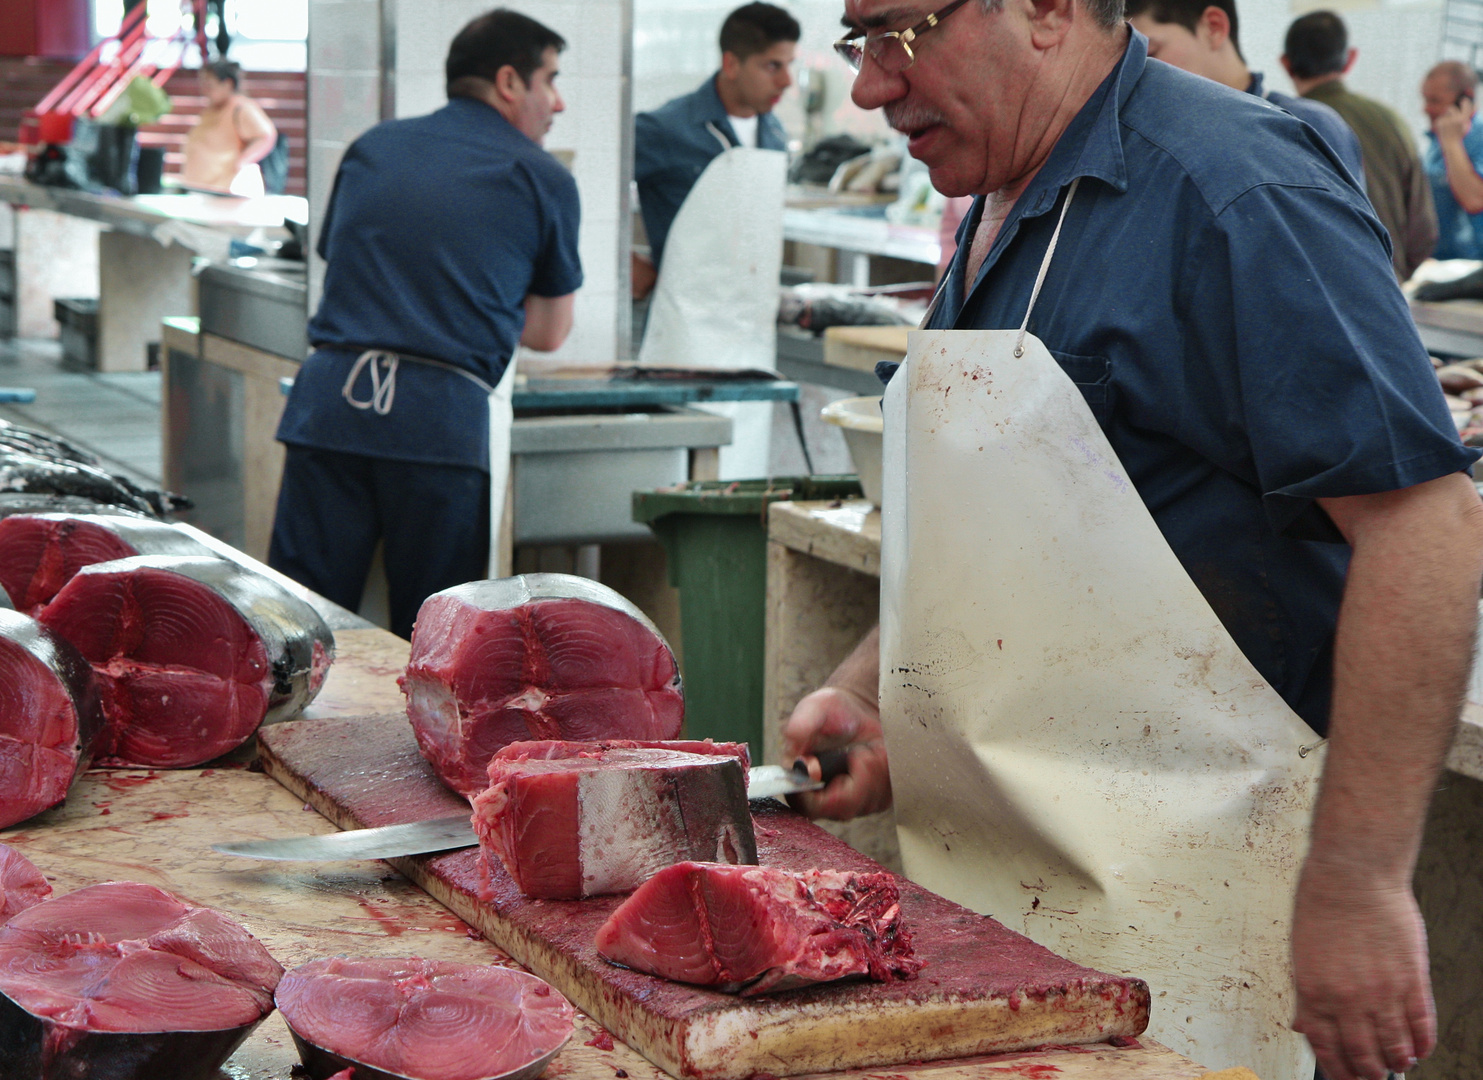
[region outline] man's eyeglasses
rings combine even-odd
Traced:
[[[912,67],[916,58],[912,46],[915,41],[968,1],[955,0],[906,30],[887,32],[874,37],[862,32],[835,42],[834,49],[855,71],[859,71],[866,51],[887,72],[898,73]]]

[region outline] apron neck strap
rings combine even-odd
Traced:
[[[1038,271],[1027,310],[1019,330],[1013,354],[1017,359],[1023,355],[1023,344],[1027,334],[1028,324],[1050,266],[1067,212],[1078,187],[1081,177],[1078,176],[1070,185],[1049,245]]]

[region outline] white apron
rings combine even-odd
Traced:
[[[643,366],[775,370],[777,313],[782,252],[782,212],[786,180],[785,152],[733,146],[712,160],[691,189],[668,233],[638,361]],[[769,475],[773,402],[702,404],[696,407],[733,419],[733,441],[719,450],[719,479],[763,478]]]
[[[1246,1065],[1265,1080],[1311,1080],[1314,1063],[1303,1038],[1291,1032],[1290,913],[1320,769],[1319,739],[1246,660],[1171,551],[1079,392],[1041,342],[1025,331],[1017,331],[915,331],[908,358],[886,390],[882,538],[881,700],[904,866],[909,877],[1085,965],[1146,979],[1152,992],[1151,1036],[1211,1069]],[[1030,302],[1033,306],[1056,245],[1053,238]]]
[[[517,346],[499,382],[488,394],[488,423],[490,499],[490,541],[487,573],[490,579],[509,576],[513,573],[512,552],[506,549],[505,541],[507,532],[512,535],[513,523],[505,520],[507,510],[513,512],[513,504],[507,501],[511,478],[511,453],[513,414],[512,398],[516,376],[515,372],[520,350]]]

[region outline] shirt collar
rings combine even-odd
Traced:
[[[1254,71],[1250,73],[1250,82],[1245,92],[1261,98],[1265,98],[1264,85],[1264,77],[1262,72]]]
[[[716,85],[720,73],[718,70],[697,90],[696,97],[702,107],[699,119],[702,124],[709,122],[722,127],[723,132],[728,138],[732,146],[738,145],[740,141],[730,123],[730,118],[720,97]]]

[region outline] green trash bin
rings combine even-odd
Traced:
[[[767,546],[766,508],[772,501],[862,498],[859,480],[853,476],[818,476],[739,481],[691,481],[671,488],[633,493],[633,520],[648,524],[666,551],[670,583],[679,590],[684,677],[686,737],[749,742],[756,759],[762,752]]]

